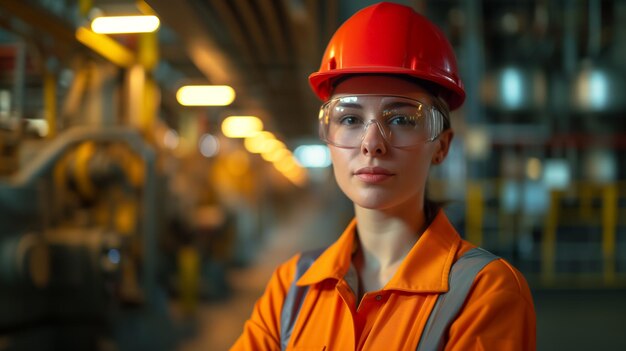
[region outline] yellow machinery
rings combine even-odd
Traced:
[[[137,131],[119,127],[97,128],[82,127],[71,129],[51,141],[27,164],[11,177],[0,182],[0,318],[0,330],[10,350],[34,349],[45,350],[49,347],[73,347],[79,349],[101,349],[100,344],[113,344],[122,349],[133,349],[132,345],[152,345],[152,349],[171,350],[173,339],[164,290],[157,282],[159,226],[155,152]],[[141,336],[143,328],[161,333]],[[137,334],[132,338],[125,333]]]

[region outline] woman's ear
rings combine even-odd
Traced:
[[[433,143],[436,143],[436,148],[432,158],[432,164],[439,164],[443,162],[448,153],[454,134],[454,132],[450,129],[448,129],[443,131]]]

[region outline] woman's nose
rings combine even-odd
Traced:
[[[379,125],[374,122],[369,122],[365,127],[363,134],[361,145],[361,151],[364,155],[375,156],[380,156],[386,154],[386,142]]]

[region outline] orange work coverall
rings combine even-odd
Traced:
[[[366,293],[359,304],[346,278],[351,266],[351,259],[355,238],[356,220],[352,221],[339,239],[324,252],[318,258],[298,281],[298,285],[309,287],[288,345],[288,350],[394,350],[415,350],[427,320],[439,294],[448,291],[448,278],[451,266],[462,254],[475,246],[461,239],[443,212],[439,211],[436,217],[408,254],[395,274],[383,289]],[[523,275],[502,258],[488,264],[475,278],[464,305],[449,329],[445,350],[536,350],[536,318],[531,294]],[[245,324],[243,332],[230,350],[280,350],[280,319],[283,302],[294,277],[298,254],[276,269],[263,294],[257,302],[250,318]]]

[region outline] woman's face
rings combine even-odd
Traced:
[[[396,148],[389,145],[375,125],[369,125],[359,148],[341,148],[329,145],[336,180],[340,188],[356,205],[364,208],[390,211],[403,210],[416,211],[422,209],[427,176],[431,164],[441,162],[446,155],[453,135],[451,130],[444,131],[436,140],[407,148]],[[360,94],[396,95],[415,99],[430,105],[434,98],[424,89],[418,85],[399,78],[388,76],[355,76],[342,81],[334,90],[332,98]],[[365,112],[377,110],[376,100],[368,99],[362,107]]]

